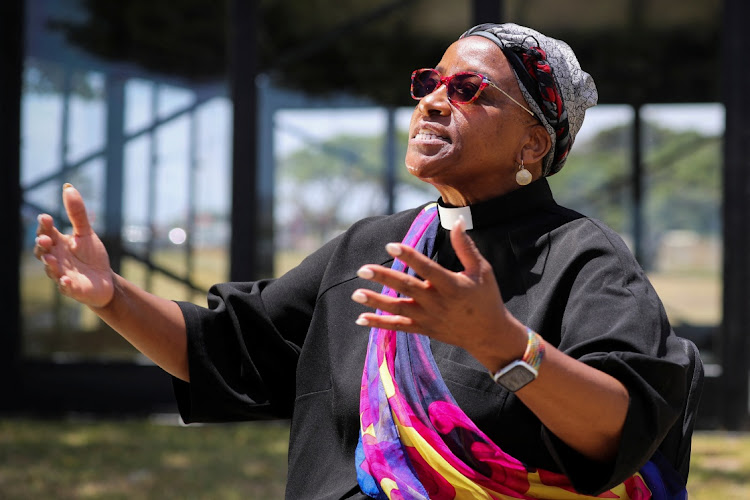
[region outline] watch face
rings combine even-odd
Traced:
[[[511,392],[514,392],[520,389],[535,379],[538,373],[529,365],[522,361],[514,361],[495,376],[495,381]]]

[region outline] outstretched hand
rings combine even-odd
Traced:
[[[38,219],[37,236],[33,254],[44,264],[46,275],[56,283],[61,293],[91,307],[98,308],[106,306],[114,295],[114,277],[105,247],[90,225],[83,200],[79,192],[71,184],[64,184],[62,196],[65,209],[73,228],[73,235],[62,234],[54,225],[53,218],[47,214],[39,214]]]
[[[371,264],[363,266],[358,272],[359,277],[385,285],[400,293],[400,297],[391,297],[366,289],[357,289],[352,296],[353,301],[391,313],[383,316],[373,312],[361,313],[356,324],[423,334],[440,341],[464,348],[489,369],[493,370],[523,355],[527,340],[525,327],[506,309],[490,263],[484,258],[466,233],[464,223],[460,219],[450,233],[451,243],[464,268],[461,272],[451,272],[407,245],[390,242],[386,247],[389,254],[403,261],[417,273],[417,277],[382,266]]]

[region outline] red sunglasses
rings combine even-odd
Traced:
[[[533,116],[534,113],[511,96],[505,91],[493,83],[484,75],[473,72],[461,72],[448,76],[443,77],[436,69],[428,68],[414,70],[411,76],[411,95],[415,100],[420,100],[435,91],[442,85],[446,86],[448,100],[455,104],[469,104],[475,101],[487,86],[491,86],[499,91],[520,107]]]

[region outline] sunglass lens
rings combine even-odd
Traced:
[[[468,73],[454,75],[448,85],[448,96],[454,103],[467,103],[475,99],[482,86],[482,79],[479,75]]]
[[[440,75],[434,70],[422,70],[414,73],[412,77],[412,96],[415,98],[420,99],[433,92],[440,84]]]

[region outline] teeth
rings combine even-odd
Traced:
[[[420,132],[416,134],[415,139],[420,140],[431,140],[436,139],[440,140],[447,141],[447,138],[438,135],[430,132]]]

